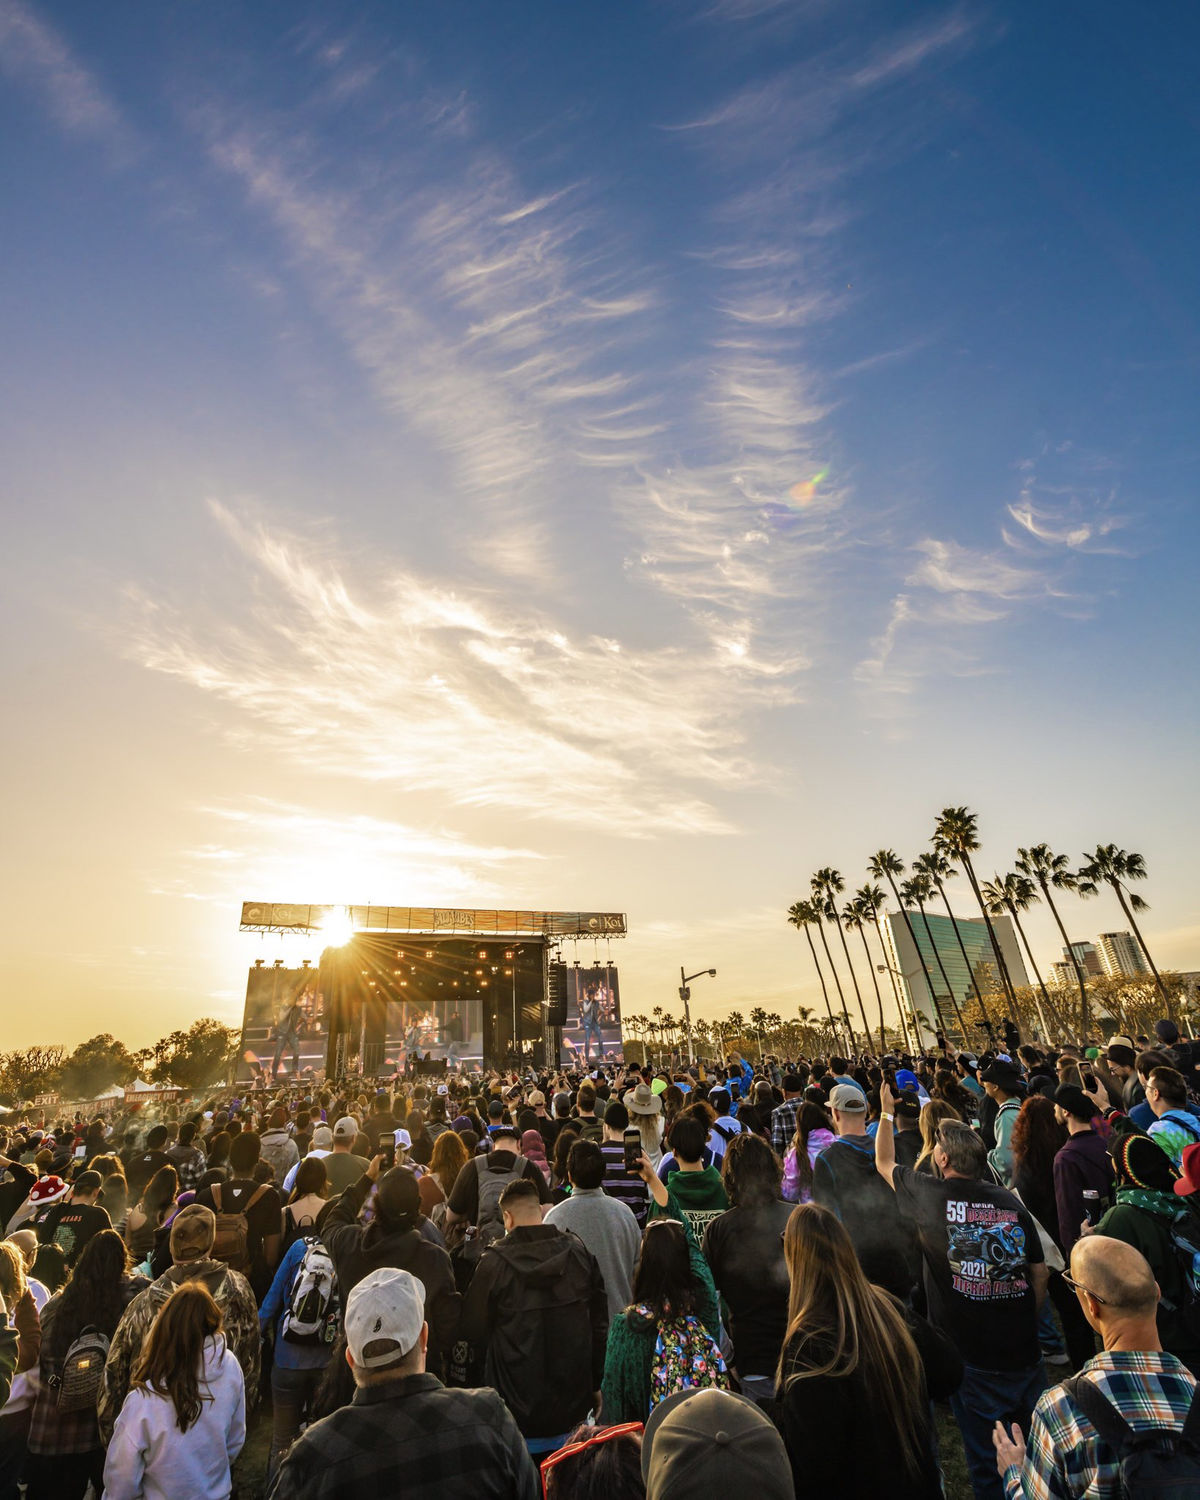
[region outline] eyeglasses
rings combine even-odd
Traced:
[[[1098,1303],[1102,1305],[1107,1305],[1107,1300],[1099,1296],[1082,1284],[1073,1279],[1066,1271],[1061,1273],[1063,1281],[1075,1291],[1085,1293]]]
[[[596,1428],[589,1437],[566,1445],[543,1460],[539,1467],[542,1480],[543,1498],[548,1494],[547,1480],[549,1472],[555,1465],[568,1458],[574,1457],[587,1450],[628,1435],[641,1435],[644,1430],[643,1422],[628,1422],[612,1426]]]

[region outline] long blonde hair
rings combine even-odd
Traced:
[[[922,1107],[919,1119],[919,1126],[922,1139],[922,1147],[915,1164],[918,1168],[923,1162],[931,1157],[934,1147],[937,1143],[937,1131],[941,1124],[947,1120],[962,1121],[962,1114],[944,1099],[932,1099]]]
[[[784,1391],[802,1380],[825,1377],[846,1378],[861,1370],[877,1431],[895,1431],[902,1463],[911,1475],[918,1471],[928,1422],[923,1365],[897,1299],[865,1278],[847,1231],[831,1211],[814,1203],[798,1206],[791,1214],[784,1232],[784,1254],[790,1278],[788,1321],[776,1376],[777,1387]],[[804,1363],[805,1347],[814,1337],[820,1344],[817,1363]]]

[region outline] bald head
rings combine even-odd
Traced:
[[[1104,1304],[1102,1311],[1111,1315],[1154,1318],[1159,1298],[1159,1290],[1148,1262],[1137,1249],[1121,1241],[1098,1234],[1084,1237],[1077,1242],[1071,1253],[1071,1276]]]
[[[33,1230],[25,1229],[20,1229],[7,1236],[8,1240],[14,1244],[21,1253],[25,1264],[26,1272],[31,1269],[36,1258],[38,1247],[37,1235]]]

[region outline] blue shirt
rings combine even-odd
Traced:
[[[279,1265],[269,1290],[259,1311],[260,1332],[265,1334],[273,1323],[280,1319],[288,1304],[294,1281],[308,1246],[304,1238],[299,1238],[291,1245]],[[274,1345],[274,1362],[282,1369],[310,1369],[323,1368],[328,1365],[332,1351],[332,1345],[300,1345],[288,1342],[278,1330]]]

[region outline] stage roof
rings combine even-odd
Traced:
[[[620,938],[627,934],[627,919],[624,913],[515,911],[511,910],[439,908],[407,908],[387,906],[336,906],[249,902],[242,905],[240,930],[263,932],[316,932],[334,920],[349,921],[355,931],[438,935],[540,937],[557,939]]]

